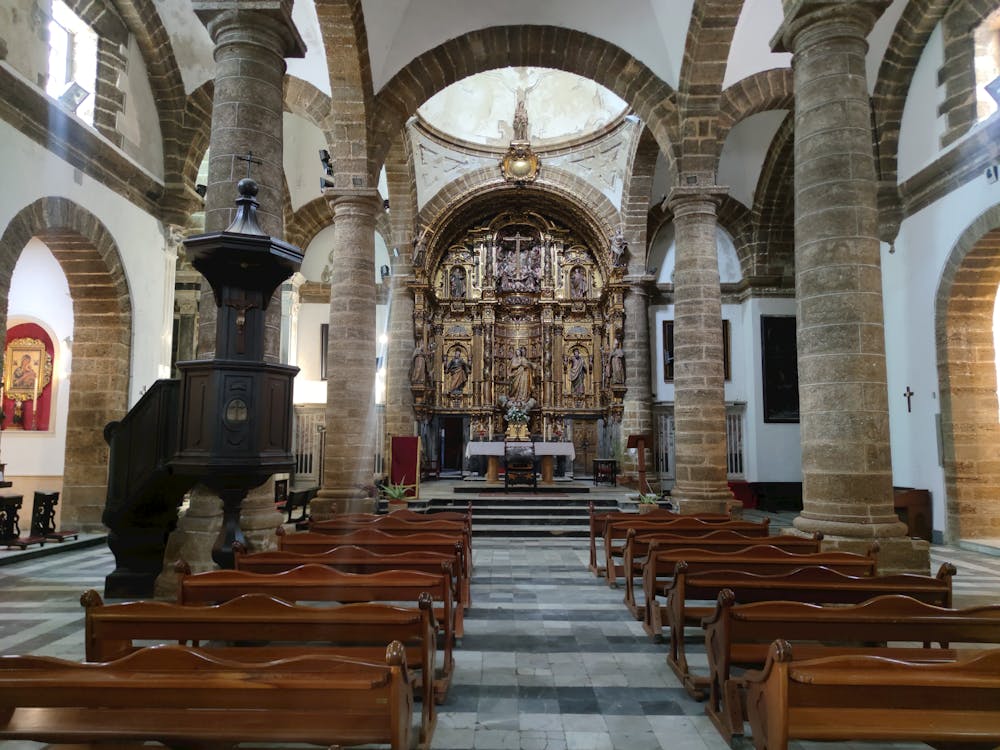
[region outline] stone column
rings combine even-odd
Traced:
[[[205,207],[205,232],[221,231],[229,226],[234,216],[237,182],[248,174],[248,167],[259,186],[259,223],[267,233],[278,238],[283,238],[284,175],[283,170],[283,81],[286,57],[303,57],[306,49],[292,21],[292,0],[194,0],[193,8],[213,39],[216,67],[209,155],[209,171]],[[191,493],[190,506],[168,544],[164,573],[157,581],[157,596],[168,596],[175,583],[169,569],[174,558],[182,554],[196,572],[214,567],[210,552],[221,523],[221,500],[198,486]],[[274,509],[271,482],[247,495],[241,513],[241,526],[252,550],[264,550],[274,546],[274,531],[283,518]],[[199,358],[213,358],[217,311],[212,293],[206,282],[202,287],[199,315]],[[268,307],[265,322],[265,359],[277,363],[280,343],[281,303],[277,292]]]
[[[327,196],[334,213],[329,337],[327,371],[326,437],[322,488],[309,507],[314,518],[326,518],[338,513],[371,510],[373,503],[365,500],[364,488],[372,483],[376,423],[374,405],[375,359],[375,295],[374,250],[375,215],[381,204],[378,193],[374,188],[327,190]]]
[[[772,43],[776,50],[792,52],[796,99],[795,122],[795,252],[798,329],[797,333],[804,507],[793,526],[802,533],[823,532],[828,545],[862,552],[875,539],[881,540],[880,571],[930,568],[926,542],[921,561],[894,512],[886,379],[877,195],[865,61],[866,37],[890,0],[860,0],[848,3],[810,3],[799,1],[787,5],[784,23]]]
[[[386,356],[387,370],[385,413],[385,429],[387,435],[415,435],[416,427],[412,392],[410,386],[410,368],[414,347],[414,305],[413,294],[408,282],[413,280],[413,271],[408,252],[404,251],[394,260],[390,282],[389,338]]]
[[[673,214],[676,238],[674,340],[675,364],[675,427],[676,481],[671,496],[682,513],[723,512],[734,502],[727,481],[726,438],[721,300],[716,237],[716,209],[718,200],[726,193],[724,188],[706,186],[674,187],[668,199]]]
[[[652,454],[653,445],[652,440],[653,435],[651,407],[652,402],[649,323],[648,319],[649,285],[654,279],[644,275],[630,276],[625,277],[625,282],[629,285],[624,298],[625,315],[622,337],[622,347],[625,354],[626,385],[627,390],[623,400],[623,409],[621,431],[621,441],[627,440],[628,436],[642,434],[648,436],[645,459],[647,482],[652,478],[655,470]],[[638,456],[634,460],[626,450],[623,471],[635,474],[638,469]],[[641,486],[640,491],[645,492],[646,488]],[[613,339],[609,345],[615,346]]]

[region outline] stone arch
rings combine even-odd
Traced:
[[[621,215],[606,196],[591,184],[564,170],[549,167],[545,169],[542,177],[532,184],[531,190],[555,198],[578,209],[576,219],[579,225],[587,228],[592,236],[591,241],[606,245],[612,233],[621,221]],[[504,181],[495,167],[486,167],[466,173],[442,188],[419,211],[416,223],[429,227],[443,227],[452,223],[451,215],[477,197],[493,192],[497,194],[524,190]],[[443,251],[448,243],[436,242],[434,247],[429,247],[425,260],[426,267],[431,268],[437,261],[433,250]],[[608,274],[608,253],[598,254],[604,274]]]
[[[380,91],[375,99],[372,120],[372,163],[377,166],[382,164],[392,143],[409,117],[434,94],[461,79],[484,71],[512,66],[533,66],[559,69],[588,78],[606,87],[628,103],[653,134],[657,143],[673,164],[678,130],[675,91],[641,62],[614,44],[582,32],[561,27],[521,25],[474,30],[450,40],[418,56],[394,76]],[[566,55],[567,48],[575,51],[573,55]]]
[[[898,147],[902,116],[911,80],[929,37],[951,4],[951,0],[911,0],[906,6],[894,30],[877,76],[872,95],[878,139],[878,173],[881,180],[893,184],[897,183]]]
[[[101,518],[105,502],[108,449],[101,432],[105,424],[122,416],[127,408],[131,361],[132,315],[129,288],[118,248],[110,232],[96,216],[64,197],[44,197],[24,208],[12,219],[0,239],[0,336],[5,330],[11,275],[23,248],[32,237],[38,237],[48,246],[66,274],[73,302],[74,320],[73,366],[66,439],[67,444],[61,507],[64,525],[90,530],[102,529]]]
[[[285,240],[305,250],[320,231],[333,224],[333,214],[327,199],[320,196],[305,204],[286,217],[285,228]]]
[[[300,116],[325,132],[328,142],[333,142],[332,135],[327,129],[327,121],[331,111],[331,98],[312,84],[297,77],[285,74],[284,81],[283,103],[285,111]]]
[[[680,171],[686,174],[698,174],[714,176],[717,161],[716,146],[719,102],[733,36],[743,8],[743,0],[695,0],[690,19],[678,86],[678,102],[682,124],[680,158],[682,163]]]
[[[942,138],[942,147],[947,146],[960,138],[977,123],[976,83],[975,74],[975,30],[997,7],[997,0],[960,0],[951,4],[943,20],[944,42],[944,63],[937,77],[945,86],[945,99],[939,111],[947,117],[947,126]]]
[[[993,314],[1000,277],[1000,206],[994,206],[976,219],[960,236],[948,258],[936,296],[935,321],[945,486],[946,543],[968,538],[995,536],[1000,525],[1000,469],[997,465],[996,452],[1000,439],[1000,424],[998,420],[997,382],[993,334]]]
[[[756,190],[752,216],[753,225],[748,256],[751,262],[748,275],[773,279],[773,284],[793,279],[794,269],[794,131],[794,113],[789,113],[776,132],[763,165]]]
[[[316,14],[323,33],[331,91],[335,92],[329,116],[329,129],[334,135],[329,142],[340,146],[331,152],[335,168],[335,185],[341,188],[375,187],[381,162],[371,159],[371,116],[374,111],[374,96],[366,30],[361,0],[315,0]]]
[[[742,120],[761,112],[784,109],[791,110],[794,104],[794,86],[791,68],[777,68],[759,72],[740,80],[724,90],[720,99],[717,130],[717,148],[716,159],[720,158],[729,132]]]
[[[648,128],[643,127],[634,143],[629,163],[626,169],[626,177],[622,195],[622,222],[624,226],[624,233],[629,245],[628,272],[632,274],[641,274],[645,273],[648,248],[647,219],[656,164],[659,153],[659,147]]]

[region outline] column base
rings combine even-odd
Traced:
[[[720,487],[699,487],[691,488],[675,484],[671,494],[671,501],[679,513],[684,515],[705,514],[720,514],[729,513],[737,517],[741,516],[742,503],[735,499],[727,484]]]
[[[930,545],[926,540],[899,535],[891,536],[877,536],[871,533],[874,529],[870,525],[837,523],[832,525],[839,527],[864,527],[851,529],[856,533],[848,535],[835,534],[819,528],[812,530],[803,529],[796,518],[794,527],[783,532],[799,536],[810,536],[816,531],[823,531],[824,535],[822,546],[823,551],[843,551],[866,555],[874,542],[879,544],[877,575],[892,575],[902,573],[931,574]],[[879,527],[896,530],[894,524],[884,524]]]
[[[309,517],[318,521],[330,519],[337,515],[349,513],[373,513],[376,508],[376,502],[373,498],[369,498],[355,488],[336,488],[332,489],[321,489],[309,504]]]
[[[277,549],[276,529],[284,523],[283,515],[275,509],[273,481],[269,481],[251,491],[243,501],[240,513],[240,524],[249,552],[273,551]]]
[[[177,575],[174,570],[174,565],[179,559],[187,562],[194,573],[209,571],[218,568],[211,556],[212,549],[222,526],[222,511],[220,499],[202,488],[193,491],[188,509],[179,518],[177,527],[168,540],[163,562],[163,569],[154,584],[154,598],[161,600],[176,601],[178,589]]]

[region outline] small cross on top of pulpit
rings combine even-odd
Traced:
[[[248,180],[251,176],[251,168],[253,164],[259,165],[263,164],[262,160],[254,159],[252,150],[248,150],[246,157],[236,155],[235,160],[245,161],[247,164],[247,176]]]
[[[903,394],[907,401],[907,410],[909,414],[912,410],[912,396],[916,394],[907,385],[906,390]]]

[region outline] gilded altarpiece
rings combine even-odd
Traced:
[[[489,222],[469,228],[438,248],[431,237],[415,273],[415,341],[420,362],[411,381],[417,417],[425,421],[436,414],[468,416],[472,439],[502,438],[505,412],[515,403],[529,413],[528,432],[538,440],[563,440],[572,422],[620,419],[625,388],[620,346],[624,319],[623,267],[615,266],[608,247],[592,248],[575,231],[534,212],[502,212]]]

